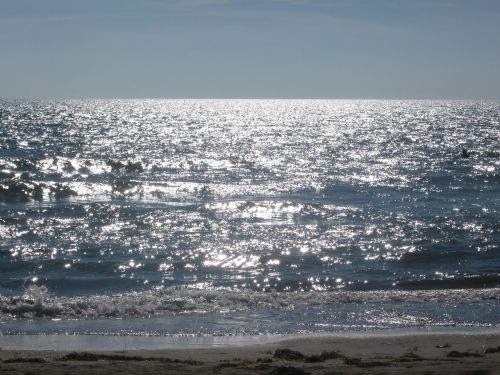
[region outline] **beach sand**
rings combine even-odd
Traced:
[[[52,375],[67,374],[128,374],[258,374],[281,375],[316,374],[466,374],[474,375],[500,374],[500,336],[498,332],[476,333],[445,333],[374,335],[323,335],[285,336],[271,342],[267,341],[260,344],[212,346],[208,347],[101,351],[25,350],[4,349],[0,351],[0,374],[48,374]]]

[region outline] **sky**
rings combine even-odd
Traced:
[[[311,98],[344,99],[500,99],[500,1],[494,0],[81,0],[0,0],[0,98]]]

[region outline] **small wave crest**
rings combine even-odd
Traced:
[[[329,304],[371,303],[458,303],[491,300],[500,300],[500,288],[396,291],[316,292],[258,292],[246,290],[242,291],[219,289],[169,288],[143,292],[135,292],[124,294],[69,297],[52,297],[45,286],[30,286],[23,295],[0,297],[0,320],[27,319],[38,317],[75,319],[76,318],[89,318],[108,317],[117,318],[140,317],[197,313],[222,312],[269,308],[292,309],[297,306],[315,306]]]

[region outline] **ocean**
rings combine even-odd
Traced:
[[[217,336],[359,331],[409,327],[500,327],[500,102],[472,101],[198,100],[0,100],[0,334],[208,335]]]

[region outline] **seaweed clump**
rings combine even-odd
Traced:
[[[483,357],[483,355],[478,353],[470,352],[466,352],[452,351],[447,354],[447,357],[454,358],[474,357]]]
[[[14,179],[9,179],[0,182],[0,202],[7,203],[19,203],[28,202],[32,200],[41,200],[43,196],[43,184],[40,184],[29,181],[24,180],[22,181]]]
[[[344,356],[338,352],[334,351],[328,352],[323,352],[318,355],[304,355],[303,353],[289,349],[277,349],[274,353],[274,357],[278,359],[286,360],[291,361],[303,361],[309,363],[316,363],[323,362],[327,360],[334,359],[344,358]]]
[[[158,361],[164,363],[171,363],[191,365],[200,365],[204,363],[202,362],[191,360],[185,360],[165,358],[149,357],[133,356],[110,354],[93,353],[85,352],[72,352],[58,359],[58,361],[97,361],[101,360],[116,361]]]
[[[125,171],[128,173],[134,173],[132,172],[141,173],[145,170],[144,169],[142,165],[141,162],[134,162],[128,161],[127,164],[120,162],[122,161],[117,161],[109,160],[106,164],[112,168],[110,169],[114,172]]]
[[[302,368],[299,368],[291,366],[281,366],[272,370],[269,374],[270,375],[306,375],[310,373],[306,371]]]

